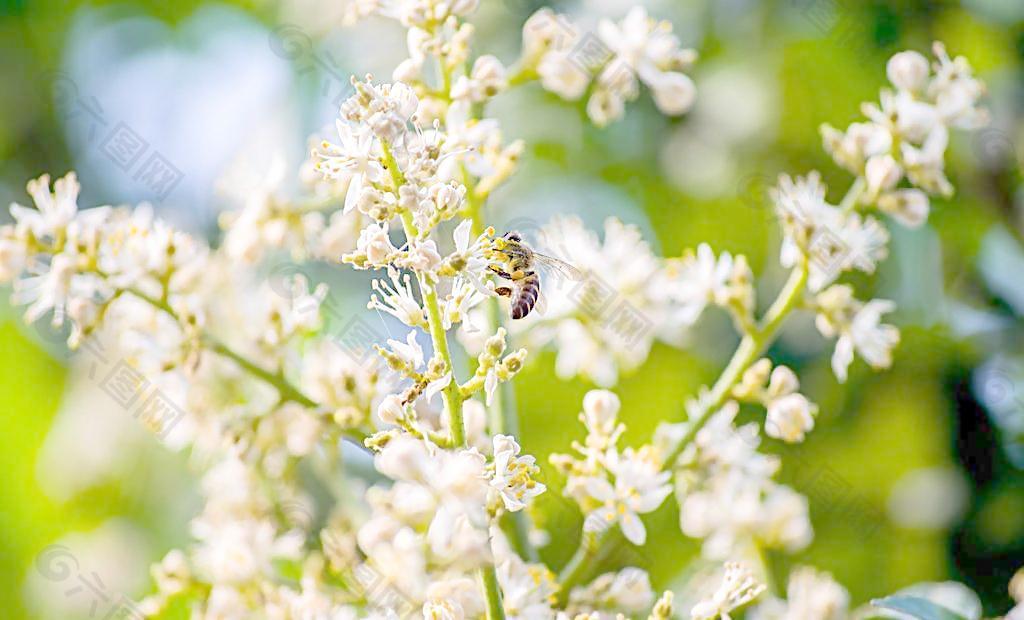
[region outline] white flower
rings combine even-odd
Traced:
[[[851,213],[844,218],[839,228],[833,232],[838,233],[842,247],[837,250],[841,253],[838,262],[832,262],[836,257],[818,257],[816,263],[812,256],[812,278],[815,282],[812,286],[813,291],[819,289],[837,275],[828,271],[856,269],[866,273],[873,273],[878,262],[884,260],[887,255],[887,246],[889,235],[888,230],[874,218],[856,213]],[[812,240],[812,251],[815,246],[815,240]],[[816,269],[821,270],[820,274],[815,273]]]
[[[582,481],[589,496],[602,503],[602,507],[590,514],[584,522],[584,528],[588,531],[601,531],[609,525],[618,523],[627,539],[637,545],[643,545],[646,539],[646,530],[638,515],[654,511],[672,491],[668,481],[671,473],[660,471],[659,464],[628,448],[621,455],[611,449],[606,457],[606,464],[614,479],[614,486],[602,477],[589,477]]]
[[[765,423],[765,431],[769,436],[793,443],[803,441],[805,434],[814,428],[814,415],[818,408],[801,394],[792,393],[773,400],[767,405],[767,417]]]
[[[271,350],[283,347],[299,334],[308,334],[320,326],[320,307],[327,295],[327,285],[322,283],[317,285],[313,291],[309,291],[309,282],[302,274],[295,274],[280,281],[281,291],[267,282],[260,288],[258,296],[252,300],[252,307],[248,309],[249,320],[245,326],[246,332],[260,344]],[[182,311],[178,310],[178,315],[185,316]]]
[[[378,279],[373,281],[372,286],[375,292],[367,308],[382,310],[394,316],[407,325],[413,327],[426,327],[426,316],[421,306],[412,293],[411,276],[389,267],[388,274],[391,284],[383,280]]]
[[[440,266],[442,260],[440,255],[437,250],[437,244],[432,240],[418,242],[412,242],[408,250],[405,258],[400,261],[400,266],[410,269],[421,274],[431,274],[432,278],[436,277],[436,272]]]
[[[944,156],[948,141],[948,132],[945,127],[940,125],[930,132],[920,147],[907,143],[901,144],[902,157],[907,176],[910,182],[930,194],[948,197],[953,194],[953,187],[944,174]]]
[[[497,120],[489,118],[477,119],[473,116],[471,103],[467,101],[455,101],[447,109],[445,116],[445,137],[442,147],[443,156],[438,163],[437,175],[440,179],[459,180],[463,177],[461,167],[465,166],[468,172],[477,177],[486,177],[495,173],[498,163],[497,158],[502,140],[500,126]],[[464,200],[464,191],[458,200]]]
[[[355,251],[366,255],[368,265],[376,267],[385,266],[389,260],[398,250],[391,242],[388,233],[388,225],[386,222],[381,224],[371,223],[361,230]]]
[[[560,321],[554,334],[557,353],[555,370],[558,377],[564,380],[577,376],[586,377],[599,386],[611,387],[618,381],[619,369],[616,358],[599,336],[581,322],[575,319]],[[536,330],[533,335],[538,336],[544,335],[544,331]]]
[[[749,569],[738,563],[727,561],[722,582],[711,596],[700,601],[691,610],[691,619],[696,620],[715,620],[719,618],[726,620],[732,619],[729,613],[757,597],[765,588],[764,584],[757,583]]]
[[[522,29],[523,43],[523,54],[525,58],[535,59],[550,49],[564,49],[571,46],[577,36],[577,32],[564,14],[557,14],[549,8],[545,7],[538,10],[528,18]]]
[[[808,499],[786,485],[774,484],[768,487],[761,502],[758,517],[758,537],[766,547],[782,549],[790,553],[794,553],[807,547],[813,538],[813,530],[809,516]]]
[[[773,188],[770,192],[779,218],[786,233],[786,241],[796,249],[807,243],[814,230],[833,222],[838,216],[835,209],[826,203],[825,198],[826,189],[818,172],[814,171],[804,177],[791,178],[787,175],[780,175],[777,188]],[[784,246],[782,256],[787,257],[787,251],[793,251]],[[793,260],[784,260],[783,265],[792,264]]]
[[[497,576],[502,592],[502,601],[506,616],[511,620],[536,620],[553,617],[554,613],[551,607],[558,586],[555,576],[542,564],[527,564],[510,548],[505,537],[496,529],[493,543]]]
[[[466,99],[477,103],[492,98],[507,87],[507,78],[506,69],[494,55],[482,55],[475,60],[469,76],[461,76],[453,86],[451,94],[453,99]]]
[[[691,77],[679,72],[663,72],[654,76],[646,82],[651,90],[656,105],[662,113],[672,116],[681,115],[691,108],[696,98],[696,87]]]
[[[899,332],[895,327],[881,323],[881,315],[895,310],[895,304],[887,300],[872,300],[867,303],[857,312],[847,330],[841,334],[836,346],[832,361],[833,370],[841,382],[846,380],[848,364],[852,361],[854,350],[873,368],[878,369],[888,368],[891,364],[891,350],[899,343]]]
[[[827,337],[839,336],[832,358],[832,368],[839,382],[846,381],[848,368],[856,351],[874,370],[888,368],[892,363],[891,351],[899,343],[899,331],[895,326],[881,323],[881,315],[895,310],[895,304],[888,300],[875,299],[863,304],[852,298],[852,291],[848,286],[838,285],[823,292],[816,298],[819,309],[816,321],[819,331]]]
[[[478,283],[483,277],[489,262],[485,256],[485,252],[491,247],[491,241],[486,231],[471,243],[471,220],[465,220],[456,227],[453,233],[453,239],[455,247],[455,252],[447,258],[447,262],[458,271],[464,271],[467,277],[475,278]]]
[[[871,156],[866,163],[865,174],[869,196],[877,196],[880,192],[891,189],[897,184],[902,177],[902,169],[893,157],[889,154]]]
[[[592,94],[587,103],[586,109],[588,117],[597,127],[604,127],[623,116],[625,109],[625,98],[614,90],[599,89]]]
[[[887,153],[891,150],[892,142],[892,134],[886,127],[875,123],[852,123],[844,133],[826,124],[821,127],[822,136],[825,149],[839,165],[851,172],[858,175],[863,173],[866,160],[873,156]]]
[[[779,467],[778,458],[758,453],[758,425],[750,423],[738,429],[734,427],[733,420],[738,412],[738,405],[731,401],[712,417],[697,434],[693,447],[684,452],[682,462],[689,474],[676,476],[676,491],[680,504],[680,528],[687,536],[704,539],[703,555],[711,559],[725,559],[753,541],[767,548],[782,548],[792,551],[798,550],[810,542],[811,532],[806,499],[771,479]]]
[[[606,390],[590,390],[585,395],[583,401],[583,411],[581,419],[590,433],[598,434],[605,437],[609,437],[613,435],[617,426],[617,415],[621,405],[619,397],[613,392]]]
[[[585,376],[601,387],[612,387],[621,372],[636,368],[646,357],[662,323],[668,301],[658,297],[655,283],[659,262],[637,228],[612,217],[604,220],[604,242],[577,217],[557,217],[541,230],[540,251],[568,260],[581,274],[582,280],[571,279],[554,270],[544,274],[542,292],[547,302],[546,310],[533,312],[523,320],[513,322],[513,328],[524,330],[527,343],[536,347],[554,342],[557,350],[556,371],[560,377]],[[668,339],[678,333],[667,333],[662,336]]]
[[[783,365],[779,365],[772,370],[769,379],[768,392],[771,397],[776,398],[794,393],[799,387],[799,380],[793,371],[789,368]]]
[[[494,471],[490,481],[490,486],[498,491],[505,508],[511,512],[519,511],[526,507],[528,501],[544,492],[546,487],[532,478],[540,472],[533,456],[519,456],[520,447],[513,437],[499,434],[493,438],[493,463]]]
[[[322,151],[313,152],[318,159],[317,167],[327,178],[335,178],[342,174],[350,175],[349,185],[346,193],[344,213],[354,208],[365,184],[382,180],[384,170],[376,154],[376,141],[373,133],[361,128],[356,128],[339,120],[336,125],[341,144],[336,145],[325,141],[321,144]]]
[[[15,219],[20,230],[30,230],[37,238],[56,237],[63,234],[68,225],[74,220],[78,210],[77,201],[80,189],[76,174],[70,171],[66,176],[57,180],[54,184],[52,194],[50,188],[50,177],[47,173],[27,183],[27,190],[33,199],[36,209],[31,209],[14,203],[10,207],[10,212]]]
[[[717,258],[709,245],[700,243],[695,253],[690,253],[681,259],[667,261],[664,271],[660,275],[661,279],[653,288],[653,292],[668,299],[671,303],[670,310],[674,322],[683,325],[692,325],[700,316],[708,304],[725,298],[728,281],[733,269],[733,257],[725,251]]]
[[[894,93],[884,89],[880,95],[879,104],[869,103],[861,104],[862,112],[872,121],[903,140],[915,143],[920,142],[933,130],[941,125],[939,114],[932,104],[915,99],[912,94],[905,92]]]
[[[432,478],[435,468],[433,460],[424,443],[408,436],[400,436],[389,443],[375,456],[375,468],[382,473],[393,479],[420,482],[426,482]]]
[[[341,105],[341,115],[345,119],[361,128],[368,127],[372,134],[389,143],[398,142],[409,130],[409,121],[418,108],[419,101],[413,89],[402,82],[386,83],[374,85],[368,78],[365,82],[353,81],[357,92]]]
[[[896,54],[889,59],[886,68],[887,76],[891,83],[899,89],[914,92],[922,92],[927,85],[930,72],[927,59],[921,54],[915,51],[904,51]]]
[[[543,87],[567,100],[574,101],[581,97],[590,81],[590,77],[573,58],[571,50],[553,51],[545,54],[537,69]]]
[[[61,326],[68,315],[68,305],[73,295],[86,296],[91,294],[92,287],[86,277],[77,275],[75,257],[65,254],[59,254],[51,259],[47,269],[43,274],[25,278],[15,281],[13,289],[12,302],[18,305],[29,304],[24,316],[26,322],[34,322],[49,311],[53,310],[52,324],[55,328]]]
[[[465,615],[460,605],[456,601],[447,600],[443,601],[429,601],[422,606],[422,613],[424,620],[463,620]]]
[[[953,127],[973,129],[987,122],[987,113],[977,107],[977,102],[985,92],[984,84],[973,77],[973,71],[967,59],[961,55],[951,60],[942,43],[936,42],[933,46],[934,53],[938,59],[935,69],[935,75],[928,87],[928,94],[934,98],[939,114],[946,123]]]
[[[219,189],[229,198],[241,205],[240,209],[223,213],[218,221],[226,233],[222,245],[231,257],[253,263],[261,259],[268,248],[288,248],[304,250],[310,242],[314,241],[323,228],[325,215],[315,212],[303,212],[291,201],[282,198],[280,194],[286,173],[285,159],[279,155],[274,155],[267,169],[248,170],[241,166],[227,175],[219,184]]]
[[[877,203],[880,210],[890,215],[902,225],[912,228],[920,227],[927,219],[930,208],[928,195],[917,189],[900,189],[895,191],[887,192],[880,196]]]
[[[294,539],[276,537],[272,524],[266,521],[247,519],[214,524],[199,520],[192,523],[193,535],[202,542],[194,557],[198,571],[213,582],[229,584],[242,584],[262,574],[269,574],[272,559],[276,557],[294,557],[297,550],[293,545]]]
[[[768,599],[749,611],[752,620],[845,620],[848,616],[849,594],[841,585],[834,581],[830,574],[817,571],[811,567],[801,566],[794,569],[790,574],[787,589],[787,600]]]
[[[25,269],[28,256],[28,251],[23,240],[18,238],[14,226],[2,226],[0,230],[0,283],[6,283],[10,282],[20,275]]]
[[[786,267],[794,267],[803,255],[809,258],[808,287],[813,291],[819,290],[833,281],[844,271],[856,268],[867,273],[873,272],[877,262],[886,256],[886,245],[889,238],[887,230],[874,219],[857,213],[845,213],[825,201],[825,190],[816,171],[805,177],[794,180],[784,174],[780,179],[778,188],[771,191],[785,236],[780,252],[780,263]]]
[[[681,50],[670,23],[651,19],[643,7],[635,6],[618,25],[606,19],[599,22],[598,33],[604,43],[617,56],[608,65],[619,65],[622,61],[653,91],[655,102],[663,113],[673,115],[681,114],[690,108],[695,98],[695,88],[691,79],[682,73],[672,70],[686,67],[697,57],[692,50]],[[627,100],[633,97],[623,96]]]
[[[606,610],[630,614],[641,614],[649,610],[654,603],[655,598],[647,572],[639,568],[628,567],[616,572],[602,574],[594,579],[588,586],[574,588],[570,594],[570,607],[574,609],[587,610]]]
[[[394,425],[404,416],[405,412],[400,396],[392,394],[385,397],[378,406],[377,410],[377,414],[383,424]]]
[[[417,341],[417,332],[413,330],[408,333],[404,343],[390,338],[387,343],[395,355],[406,364],[409,369],[416,369],[423,365],[424,361],[424,353]]]

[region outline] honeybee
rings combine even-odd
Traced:
[[[510,231],[495,240],[495,251],[492,257],[499,263],[490,265],[489,269],[500,277],[510,281],[511,286],[496,287],[495,292],[500,295],[511,299],[511,319],[522,319],[534,309],[540,297],[540,277],[535,268],[545,267],[556,271],[563,276],[572,280],[582,280],[582,274],[578,269],[559,259],[536,252],[523,242],[520,234],[515,231]]]

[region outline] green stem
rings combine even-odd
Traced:
[[[463,399],[455,373],[436,291],[424,276],[418,276],[418,283],[427,317],[429,330],[435,352],[440,356],[446,367],[452,373],[451,380],[442,393],[451,431],[451,445],[457,447],[467,447],[462,407]],[[487,620],[504,620],[505,616],[495,567],[492,562],[478,570],[487,601]],[[390,173],[396,192],[405,184],[406,180],[395,159],[389,145],[382,141],[383,160]],[[405,234],[410,243],[418,234],[411,213],[403,210],[401,217]]]
[[[527,67],[525,64],[513,71],[508,79],[509,88],[524,84],[536,79],[537,77],[537,73],[535,69]]]
[[[250,374],[269,384],[277,390],[282,401],[293,402],[308,408],[317,408],[318,404],[289,383],[283,375],[269,372],[233,350],[225,344],[208,335],[204,335],[201,342],[210,350],[233,361]],[[136,297],[163,311],[180,323],[180,318],[166,301],[154,298],[136,289],[132,288],[126,290]]]
[[[808,277],[808,263],[805,256],[792,272],[786,284],[768,311],[758,328],[754,332],[744,336],[726,367],[706,397],[701,400],[692,416],[687,422],[687,429],[682,439],[669,454],[662,465],[666,469],[671,469],[685,448],[692,442],[711,414],[721,408],[729,398],[732,390],[749,366],[760,357],[773,341],[786,316],[799,302]]]
[[[754,543],[754,551],[761,566],[766,587],[768,593],[774,596],[780,595],[779,584],[775,577],[775,573],[773,564],[769,555],[769,550],[760,544]]]
[[[283,402],[293,402],[308,408],[314,408],[318,407],[317,403],[307,397],[288,382],[283,375],[267,371],[236,352],[221,342],[206,336],[203,341],[210,350],[232,360],[245,370],[254,376],[273,386],[278,392]]]
[[[452,376],[450,382],[444,389],[442,393],[446,410],[448,414],[451,433],[451,443],[455,446],[466,446],[465,427],[462,408],[463,399],[458,382],[454,375],[454,368],[447,340],[447,336],[443,326],[442,317],[435,289],[421,278],[420,287],[428,317],[428,325],[435,350],[441,357]]]
[[[569,594],[573,588],[581,583],[592,567],[600,549],[605,543],[610,534],[606,530],[600,536],[590,532],[585,532],[578,549],[559,573],[559,580],[560,588],[556,596],[560,604],[567,602]]]
[[[488,620],[504,619],[505,615],[502,600],[502,593],[493,564],[479,571],[482,584],[486,596],[487,606],[487,616]]]
[[[839,207],[845,214],[855,209],[860,198],[867,186],[864,176],[858,176],[840,203]]]

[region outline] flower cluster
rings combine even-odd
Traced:
[[[658,451],[652,446],[646,446],[638,450],[631,448],[619,449],[617,444],[625,427],[617,420],[621,402],[613,392],[595,389],[585,396],[580,419],[588,431],[584,444],[573,443],[575,449],[580,455],[580,459],[567,455],[552,455],[551,462],[567,476],[565,493],[579,503],[585,515],[584,532],[602,532],[615,525],[619,525],[627,539],[638,545],[644,544],[647,534],[639,515],[651,512],[660,506],[671,491],[668,472],[662,471],[662,462]]]
[[[625,224],[613,216],[605,220],[603,239],[586,228],[578,217],[556,217],[539,232],[539,246],[558,256],[570,257],[579,274],[574,279],[553,270],[546,272],[542,293],[547,301],[544,310],[513,326],[529,347],[537,348],[553,344],[557,352],[556,371],[561,378],[581,376],[604,388],[614,386],[622,374],[635,370],[645,361],[655,341],[681,347],[688,332],[709,305],[721,306],[734,316],[739,324],[750,324],[754,302],[753,278],[745,258],[724,253],[716,257],[706,244],[680,258],[662,259],[654,254],[636,226]]]
[[[973,77],[970,65],[965,57],[950,58],[941,42],[934,45],[936,61],[930,70],[928,59],[916,51],[905,51],[894,55],[888,62],[887,75],[896,92],[883,90],[879,104],[865,103],[862,109],[869,122],[853,123],[844,133],[826,124],[822,128],[825,147],[838,164],[866,181],[866,192],[862,199],[863,204],[876,204],[878,208],[906,226],[918,227],[926,220],[929,209],[928,194],[949,197],[954,190],[944,173],[944,156],[951,128],[974,129],[986,124],[987,114],[976,106],[985,89],[982,83]],[[899,186],[904,179],[907,187]]]
[[[676,494],[680,504],[680,526],[685,535],[704,540],[703,553],[710,558],[721,559],[732,557],[752,543],[764,548],[780,548],[791,552],[804,548],[810,541],[813,535],[806,499],[790,488],[771,479],[781,466],[778,458],[757,452],[759,441],[757,424],[750,423],[738,428],[733,423],[739,407],[732,401],[713,416],[697,434],[680,459],[680,469],[676,477]]]
[[[638,98],[640,82],[648,87],[659,110],[668,115],[682,114],[692,106],[696,91],[693,81],[683,73],[696,59],[696,53],[689,49],[682,49],[668,22],[651,19],[643,7],[634,7],[620,23],[601,19],[596,33],[580,33],[567,16],[548,10],[537,11],[523,27],[524,51],[520,70],[536,72],[544,88],[572,102],[586,96],[586,111],[591,120],[600,127],[623,116],[625,103]]]
[[[778,366],[773,369],[770,360],[763,358],[747,369],[739,383],[734,387],[732,394],[737,400],[756,403],[764,406],[766,410],[765,432],[771,437],[793,443],[802,441],[806,433],[813,429],[817,407],[798,391],[799,381],[794,372],[786,366]]]

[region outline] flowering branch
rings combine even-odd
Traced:
[[[792,502],[792,492],[769,481],[740,481],[740,486],[715,473],[720,467],[724,474],[745,462],[725,447],[739,440],[751,460],[766,460],[752,451],[757,446],[756,429],[733,429],[737,401],[754,402],[767,407],[766,433],[786,441],[800,441],[812,427],[817,408],[798,392],[798,380],[790,370],[759,358],[770,346],[787,316],[799,306],[816,311],[819,330],[826,336],[841,334],[831,361],[836,375],[843,382],[855,349],[875,368],[888,367],[899,334],[894,327],[879,324],[879,315],[892,309],[891,301],[877,300],[862,304],[853,299],[849,285],[830,285],[843,270],[857,269],[870,273],[884,256],[888,233],[876,220],[856,213],[858,206],[875,206],[905,224],[920,225],[927,210],[927,197],[918,189],[895,189],[903,175],[926,190],[946,194],[952,191],[941,170],[947,125],[974,128],[982,117],[973,104],[982,91],[962,58],[952,62],[936,44],[936,77],[928,84],[928,65],[921,56],[908,51],[893,58],[888,67],[890,79],[901,90],[899,98],[883,92],[883,109],[864,106],[875,125],[851,127],[846,135],[826,126],[823,130],[827,150],[857,176],[838,206],[828,205],[816,172],[795,182],[784,176],[773,196],[785,236],[780,259],[792,269],[788,281],[759,323],[751,320],[752,294],[746,261],[723,254],[718,260],[705,245],[668,274],[683,285],[668,292],[693,308],[683,314],[691,323],[709,300],[731,312],[742,336],[736,351],[714,385],[689,404],[687,422],[660,428],[653,448],[660,473],[686,470],[689,477],[678,483],[682,529],[687,534],[719,541],[709,555],[716,556],[735,550],[741,534],[753,538],[754,549],[765,550],[756,538],[766,536],[768,545],[803,546],[809,539],[809,525],[773,523],[774,516],[763,514],[764,525],[756,525],[753,532],[732,531],[714,515],[731,510],[737,494],[750,495],[755,504],[766,491],[789,514],[807,513]],[[600,452],[618,436],[599,430],[585,401],[583,418],[589,432],[586,446],[574,446],[586,457],[583,461],[556,454],[551,461],[567,472],[566,494],[578,497],[588,521],[605,509],[611,524],[615,508],[629,512],[628,495],[641,480],[632,480],[621,493],[596,492],[587,481],[597,474],[593,464],[616,454]],[[586,537],[561,574],[559,600],[565,601],[570,591],[584,580],[612,542],[618,542],[618,529],[600,529]],[[621,531],[634,545],[644,542],[642,526],[622,519]],[[923,141],[933,146],[927,157],[912,146]],[[768,460],[761,468],[770,475],[779,465]],[[743,430],[750,430],[755,436],[742,437]],[[715,509],[719,496],[727,503]],[[926,86],[931,104],[924,103]],[[605,507],[592,508],[596,499]]]
[[[781,178],[772,196],[783,234],[779,260],[790,276],[759,319],[753,274],[746,258],[700,246],[678,258],[656,257],[638,228],[609,217],[601,237],[573,217],[554,218],[542,236],[583,275],[582,282],[543,280],[553,307],[545,318],[519,310],[507,321],[500,296],[513,296],[516,308],[527,306],[538,283],[528,246],[510,231],[497,238],[483,211],[490,194],[514,172],[524,147],[518,140],[505,145],[497,119],[483,117],[487,102],[510,87],[532,81],[570,101],[583,101],[587,117],[599,126],[617,120],[645,86],[660,111],[674,116],[690,108],[695,86],[684,72],[697,55],[639,7],[585,35],[564,16],[543,8],[524,25],[522,55],[510,71],[494,55],[471,56],[475,0],[346,3],[348,19],[383,13],[406,26],[409,56],[386,83],[352,80],[356,92],[340,107],[336,142],[315,140],[301,175],[313,197],[288,200],[278,195],[279,169],[257,186],[243,184],[241,209],[222,217],[223,242],[213,250],[156,219],[145,208],[78,211],[75,176],[28,183],[36,209],[13,205],[14,225],[0,228],[0,280],[11,281],[29,322],[51,313],[56,326],[71,317],[73,347],[113,323],[128,357],[190,404],[184,441],[210,457],[200,486],[207,503],[192,524],[194,545],[171,553],[153,570],[158,592],[143,603],[147,614],[156,615],[176,596],[188,599],[197,618],[253,616],[272,610],[291,617],[404,615],[418,610],[425,618],[672,617],[672,593],[656,598],[647,573],[633,566],[589,578],[619,544],[646,545],[648,531],[642,519],[676,494],[682,534],[703,540],[702,554],[723,564],[721,585],[689,611],[694,620],[725,618],[766,591],[736,556],[804,548],[813,536],[806,498],[774,480],[781,461],[758,451],[761,428],[769,438],[798,443],[813,429],[818,408],[801,393],[797,373],[764,357],[794,309],[814,311],[818,332],[834,340],[832,371],[843,382],[855,354],[876,369],[889,367],[900,333],[881,319],[895,307],[887,300],[860,301],[839,278],[850,270],[872,273],[886,254],[889,234],[878,212],[911,227],[925,222],[931,196],[953,192],[942,168],[949,128],[973,128],[984,119],[976,103],[983,91],[966,61],[935,47],[935,67],[913,51],[895,55],[886,68],[895,91],[862,108],[869,122],[822,130],[825,148],[856,180],[838,205],[829,204],[819,174]],[[686,332],[711,305],[728,313],[741,339],[716,382],[687,404],[687,421],[661,425],[649,445],[623,448],[619,398],[607,389],[587,392],[579,415],[586,437],[550,461],[565,477],[564,491],[585,514],[580,546],[558,577],[536,559],[525,509],[545,490],[534,458],[520,449],[511,384],[532,349],[556,347],[556,373],[610,387],[644,362],[656,339],[680,347]],[[327,289],[292,277],[285,293],[250,281],[270,250],[288,251],[296,260],[337,258],[359,270],[376,270],[368,305],[410,327],[404,338],[373,342],[374,360],[358,360],[323,337],[319,310]],[[800,595],[813,590],[834,609],[846,609],[845,591],[826,575],[800,568],[789,574],[788,603],[773,589],[758,603],[802,617]],[[373,452],[373,468],[390,483],[346,492],[353,471],[341,468],[337,440],[352,434]],[[296,472],[307,457],[335,500],[325,505]],[[455,375],[453,332],[475,366],[462,382]],[[740,402],[764,407],[764,420],[736,427]],[[281,559],[301,569],[301,579],[281,573]],[[586,56],[590,41],[605,46],[600,58]],[[433,344],[429,358],[419,343],[425,331]],[[511,541],[497,524],[514,519]]]

